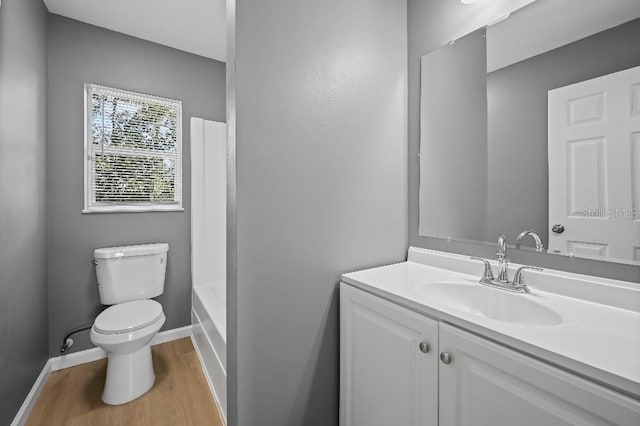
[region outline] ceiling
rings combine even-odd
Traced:
[[[640,1],[636,0],[537,0],[536,2],[517,11],[507,19],[487,29],[487,57],[488,73],[495,70],[548,51],[640,17]]]
[[[49,12],[118,32],[195,54],[225,62],[226,56],[226,0],[57,0],[44,0]]]

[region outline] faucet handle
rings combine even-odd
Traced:
[[[475,260],[481,261],[485,264],[485,268],[481,281],[490,281],[494,280],[494,277],[492,268],[490,262],[486,259],[472,256],[470,259]]]
[[[513,280],[513,285],[517,287],[521,287],[526,286],[524,278],[524,271],[526,270],[530,270],[543,271],[543,269],[538,267],[525,265],[518,268],[515,273]]]

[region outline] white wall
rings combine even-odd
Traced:
[[[192,282],[194,287],[207,284],[224,284],[226,279],[226,124],[197,118],[191,118],[191,243],[192,265]]]

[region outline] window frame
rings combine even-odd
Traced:
[[[84,185],[84,207],[81,213],[107,213],[130,212],[179,212],[184,211],[183,204],[183,187],[182,114],[182,102],[179,100],[161,97],[153,95],[91,83],[84,83],[84,147],[83,151]],[[174,189],[176,202],[172,203],[114,203],[95,203],[94,189],[95,175],[95,165],[90,164],[93,160],[90,147],[93,143],[92,126],[92,105],[91,98],[94,89],[111,91],[123,94],[125,96],[142,97],[152,102],[157,102],[171,105],[177,108],[176,139],[177,162],[174,180]]]

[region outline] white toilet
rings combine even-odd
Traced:
[[[100,301],[104,305],[112,305],[99,314],[94,323],[90,333],[90,338],[93,343],[107,352],[108,358],[106,381],[102,396],[104,402],[111,405],[123,404],[138,398],[151,388],[155,380],[150,343],[166,320],[161,304],[151,299],[163,293],[165,278],[168,244],[163,243],[95,249],[94,254]]]

